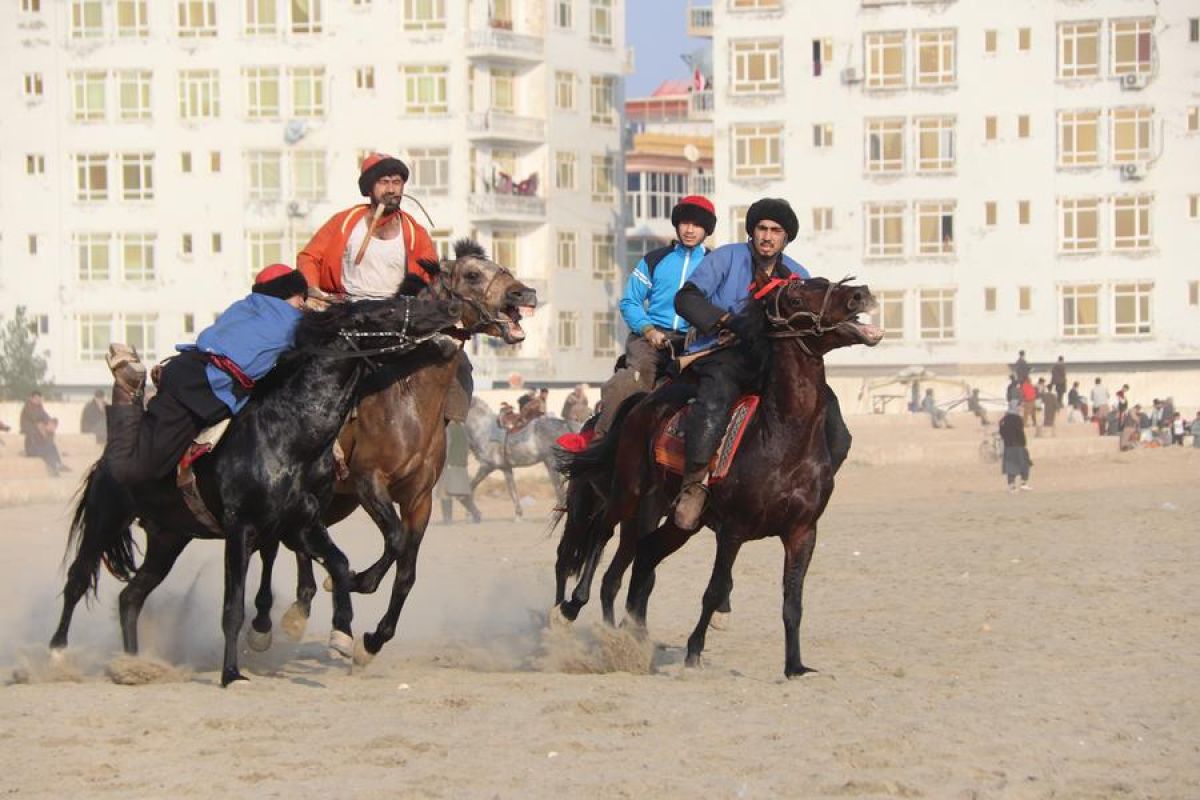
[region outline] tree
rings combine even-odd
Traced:
[[[31,391],[48,386],[46,375],[48,367],[46,359],[35,351],[37,341],[36,322],[27,317],[25,306],[18,306],[12,319],[0,326],[0,394],[9,399],[24,399]]]

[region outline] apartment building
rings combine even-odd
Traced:
[[[759,196],[786,196],[798,212],[802,230],[788,251],[820,276],[857,275],[876,291],[887,339],[875,349],[857,348],[834,355],[835,363],[892,368],[913,364],[975,367],[1009,363],[1022,348],[1037,362],[1063,355],[1074,364],[1184,363],[1200,359],[1200,170],[1200,7],[1186,0],[1014,0],[1000,4],[947,0],[717,0],[690,8],[693,31],[713,35],[716,192],[730,237],[740,236],[746,207]]]
[[[68,387],[107,383],[102,357],[110,340],[131,341],[151,359],[167,355],[248,289],[250,275],[272,261],[294,262],[295,254],[331,214],[360,200],[356,185],[361,158],[374,149],[398,154],[412,169],[408,190],[428,211],[407,205],[446,253],[455,237],[470,236],[539,291],[540,308],[526,325],[530,339],[518,349],[473,342],[477,374],[483,383],[518,372],[531,381],[573,381],[606,375],[617,346],[615,308],[622,229],[621,77],[628,67],[622,0],[15,0],[0,13],[5,124],[0,136],[0,314],[24,304],[35,318],[55,383]]]

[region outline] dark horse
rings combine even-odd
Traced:
[[[702,522],[717,532],[717,552],[699,623],[689,639],[687,664],[698,665],[711,617],[732,590],[732,565],[743,542],[778,535],[784,544],[784,621],[786,641],[785,675],[794,676],[806,671],[800,657],[799,632],[803,583],[815,543],[817,523],[832,493],[834,468],[826,438],[824,354],[832,349],[857,344],[876,345],[882,336],[880,329],[857,322],[857,313],[870,310],[875,302],[867,287],[812,279],[789,281],[743,312],[759,320],[763,329],[753,341],[737,343],[753,358],[755,348],[769,348],[760,404],[727,477],[713,485]],[[624,404],[608,436],[581,453],[563,459],[571,485],[557,567],[558,611],[568,620],[574,619],[587,598],[588,584],[615,525],[620,524],[620,545],[600,589],[605,619],[613,623],[613,604],[624,573],[632,561],[634,567],[626,608],[630,623],[643,628],[657,564],[684,544],[695,531],[679,530],[670,517],[659,525],[679,487],[679,476],[665,474],[654,462],[652,438],[691,393],[692,388],[680,382]],[[566,576],[583,572],[574,597],[563,603]]]
[[[344,305],[322,314],[305,313],[297,329],[294,350],[287,352],[236,417],[212,453],[198,460],[194,467],[201,495],[223,530],[225,545],[225,582],[222,621],[225,643],[221,685],[244,679],[237,667],[237,640],[244,618],[245,577],[250,554],[261,551],[264,577],[255,601],[258,613],[252,625],[259,634],[270,632],[270,572],[280,542],[321,561],[334,577],[333,644],[349,649],[351,631],[350,572],[346,557],[333,543],[319,517],[332,498],[334,438],[357,399],[357,388],[370,359],[401,359],[424,338],[457,322],[462,304],[399,297]],[[163,580],[184,548],[194,538],[221,538],[190,514],[172,475],[126,488],[114,480],[103,458],[88,473],[74,512],[67,549],[76,553],[68,571],[61,620],[49,646],[55,651],[65,648],[73,609],[88,590],[97,591],[100,563],[128,586],[120,593],[120,619],[125,651],[137,653],[137,620],[146,596]],[[137,518],[146,532],[146,554],[140,568],[135,563],[130,525]]]
[[[403,605],[415,581],[417,556],[432,511],[432,492],[445,463],[445,417],[448,395],[464,354],[455,352],[448,357],[434,353],[402,378],[361,399],[356,416],[343,429],[338,438],[346,455],[349,477],[337,483],[332,504],[322,518],[326,525],[334,525],[362,505],[383,535],[385,548],[378,561],[352,578],[354,592],[373,593],[393,563],[397,565],[389,604],[374,633],[365,633],[354,658],[364,664],[393,637]],[[461,336],[480,334],[498,337],[513,345],[525,339],[518,307],[535,306],[537,294],[514,277],[509,270],[489,259],[474,241],[462,240],[455,244],[455,260],[442,262],[430,286],[423,288],[417,296],[460,300],[463,305]],[[307,620],[316,586],[310,561],[298,553],[297,599],[283,620],[290,635],[298,636]]]

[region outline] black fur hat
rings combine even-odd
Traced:
[[[794,211],[786,200],[777,198],[763,198],[753,203],[747,211],[745,226],[747,236],[752,236],[754,230],[758,223],[764,220],[769,220],[777,223],[784,229],[790,243],[797,236],[799,224]]]
[[[373,153],[363,160],[358,185],[363,196],[369,197],[375,182],[384,177],[398,175],[408,182],[410,171],[404,162],[394,157],[379,153]]]

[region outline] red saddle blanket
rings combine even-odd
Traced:
[[[718,482],[726,476],[731,466],[744,434],[758,406],[760,398],[756,395],[746,395],[739,399],[733,408],[730,421],[720,444],[710,463],[710,483]],[[682,475],[685,467],[684,422],[692,407],[689,403],[669,418],[656,435],[654,443],[655,462],[669,472]]]

